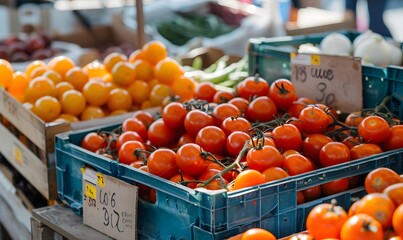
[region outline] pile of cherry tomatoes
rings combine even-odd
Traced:
[[[198,84],[194,91],[194,98],[184,102],[175,96],[170,96],[163,107],[159,118],[144,110],[135,112],[131,118],[127,119],[116,129],[110,132],[101,131],[89,133],[82,141],[81,146],[86,149],[100,154],[164,178],[193,188],[202,187],[213,190],[220,189],[235,190],[312,171],[318,168],[332,166],[386,151],[403,147],[403,125],[389,113],[376,110],[367,110],[357,113],[351,113],[344,120],[339,112],[309,98],[298,97],[293,85],[288,79],[279,79],[270,84],[258,76],[247,78],[238,84],[235,92],[217,90],[212,83],[206,82]],[[347,190],[354,179],[345,178],[309,189],[298,193],[298,203],[308,201],[323,194],[328,195]]]

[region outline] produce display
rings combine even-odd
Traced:
[[[332,33],[328,35],[320,42],[319,46],[316,46],[310,43],[303,44],[299,46],[298,52],[303,53],[317,53],[333,55],[339,55],[360,57],[363,63],[365,64],[381,66],[396,65],[402,65],[402,48],[397,44],[386,39],[382,36],[369,30],[357,36],[352,42],[348,37],[340,33]]]
[[[7,60],[0,60],[0,83],[11,94],[45,122],[60,121],[73,121],[86,120],[119,114],[134,110],[156,106],[160,106],[165,98],[174,94],[184,99],[190,99],[194,93],[185,89],[195,89],[195,82],[191,79],[184,76],[184,70],[174,59],[167,57],[167,51],[164,45],[157,41],[149,43],[139,50],[134,52],[128,57],[118,52],[113,52],[107,55],[102,62],[96,61],[81,68],[74,63],[69,57],[59,56],[52,59],[47,63],[40,60],[34,61],[27,66],[24,72],[20,71],[13,72],[13,68]]]

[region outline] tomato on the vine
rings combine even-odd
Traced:
[[[90,132],[82,139],[81,143],[81,147],[92,152],[96,152],[98,150],[107,146],[107,144],[104,138],[101,137],[98,133],[94,132]]]
[[[330,142],[325,145],[324,145],[320,151],[319,156],[319,160],[322,166],[325,167],[331,166],[339,164],[350,161],[350,151],[347,147],[347,146],[339,142]]]
[[[232,104],[238,108],[240,110],[241,114],[245,114],[247,108],[250,102],[248,102],[250,101],[241,97],[236,97],[227,102],[231,104]]]
[[[358,127],[358,134],[363,138],[365,142],[379,144],[381,144],[387,140],[389,136],[391,131],[389,125],[387,121],[381,117],[377,116],[369,116],[365,118],[364,118]]]
[[[286,79],[278,79],[271,83],[269,91],[269,96],[275,103],[279,110],[286,111],[292,103],[292,102],[296,100],[296,93],[293,85],[292,82]]]
[[[126,131],[121,133],[116,141],[116,150],[119,151],[119,150],[124,143],[130,140],[136,140],[142,142],[143,142],[143,140],[142,138],[137,132],[133,131]]]
[[[176,154],[173,150],[164,148],[159,148],[151,153],[147,160],[147,165],[150,173],[155,174],[153,175],[159,176],[166,179],[169,179],[178,173],[178,168],[176,164]]]
[[[176,163],[179,169],[182,173],[187,174],[193,177],[197,177],[201,175],[208,167],[210,161],[203,158],[201,152],[202,154],[203,149],[198,145],[193,143],[189,143],[182,146],[177,150],[176,155]]]
[[[143,122],[146,127],[147,129],[151,123],[155,120],[153,115],[149,112],[142,110],[138,110],[133,113],[132,118],[138,119],[139,120]]]
[[[321,109],[315,106],[308,106],[305,108],[300,112],[299,119],[302,123],[302,128],[304,133],[311,134],[318,133],[322,133],[325,131],[329,124],[329,118],[327,114]]]
[[[169,180],[176,183],[181,184],[183,182],[190,181],[194,181],[195,179],[195,178],[187,174],[181,173],[183,174],[177,174],[170,178]],[[188,182],[190,183],[184,183],[184,185],[188,187],[193,189],[196,188],[197,183],[193,182]]]
[[[214,123],[213,117],[205,112],[202,111],[197,109],[195,109],[188,112],[185,118],[184,125],[187,132],[192,136],[196,136],[200,129],[207,126],[213,125]]]
[[[321,185],[321,190],[324,195],[327,196],[339,193],[348,190],[349,186],[349,182],[348,178],[341,178],[343,179],[338,179]]]
[[[188,112],[184,107],[182,103],[176,102],[172,102],[163,108],[162,113],[162,120],[163,118],[165,124],[168,128],[175,129],[183,129],[184,127],[184,121],[186,116]]]
[[[258,76],[248,77],[239,83],[236,88],[237,88],[237,95],[245,99],[249,100],[253,97],[260,96],[267,96],[269,92],[269,85],[267,81],[257,75]]]
[[[282,163],[282,168],[291,176],[292,176],[300,174],[311,171],[314,169],[312,162],[307,158],[300,154],[291,154],[284,158],[283,162]]]
[[[235,178],[233,188],[233,190],[236,190],[261,184],[265,182],[265,178],[264,178],[263,174],[256,170],[250,169],[248,169],[243,171]]]
[[[403,125],[395,125],[390,128],[390,134],[386,141],[383,142],[382,147],[385,151],[393,150],[396,149],[403,148]]]
[[[122,132],[131,131],[137,132],[142,138],[144,143],[148,138],[147,134],[147,130],[146,126],[143,122],[136,118],[127,118],[122,124]]]
[[[179,147],[187,143],[195,143],[195,137],[190,134],[186,132],[179,138],[178,143],[178,147]]]
[[[281,167],[282,161],[283,161],[283,157],[279,151],[274,147],[267,145],[266,145],[259,148],[254,148],[248,151],[246,158],[247,163],[249,168],[262,172],[266,169],[270,167]]]
[[[291,103],[287,110],[287,113],[292,117],[298,118],[300,114],[301,111],[306,107],[307,107],[307,104],[297,101],[295,101]]]
[[[236,96],[232,93],[232,92],[217,90],[213,97],[213,102],[216,103],[220,104],[222,103],[226,103],[228,102]]]
[[[237,107],[229,103],[223,103],[218,105],[213,109],[212,116],[214,120],[214,124],[219,127],[221,127],[222,122],[227,118],[229,117],[233,117],[235,118],[240,116],[242,114],[241,113]]]
[[[251,139],[249,135],[247,133],[239,131],[234,131],[236,132],[233,132],[227,137],[226,142],[226,150],[229,155],[233,157],[237,157],[247,141],[248,141]]]
[[[155,146],[156,147],[168,147],[172,145],[173,144],[177,138],[176,133],[173,129],[166,126],[163,120],[164,119],[158,119],[151,124],[148,130],[148,138],[150,141],[151,145]]]
[[[333,141],[331,138],[323,134],[310,134],[303,140],[302,147],[304,155],[308,157],[310,159],[317,164],[319,163],[319,154],[322,147],[328,143]]]
[[[275,139],[276,147],[282,151],[283,151],[291,149],[299,151],[302,143],[302,137],[300,132],[297,127],[291,124],[284,124],[274,128],[271,135]]]
[[[350,149],[350,153],[352,161],[353,160],[358,159],[376,154],[378,154],[382,152],[382,150],[378,145],[369,143],[365,143],[354,146]]]
[[[130,141],[125,142],[121,147],[118,153],[118,159],[120,163],[126,164],[128,165],[135,161],[140,160],[144,160],[141,156],[145,157],[144,153],[140,152],[139,151],[136,155],[136,150],[144,151],[145,147],[143,143],[139,141],[134,140],[130,140]]]
[[[277,113],[277,108],[275,104],[269,97],[265,96],[260,96],[262,97],[258,97],[251,101],[247,109],[246,114],[246,118],[252,122],[266,122],[274,119]]]
[[[250,122],[246,119],[242,117],[226,117],[222,123],[221,127],[224,132],[228,135],[235,131],[248,132],[248,131],[252,126]]]
[[[195,143],[197,144],[203,149],[208,152],[215,154],[220,154],[224,152],[225,150],[226,139],[226,135],[222,129],[215,126],[206,126],[199,131],[196,137]]]
[[[349,126],[358,127],[360,123],[361,123],[364,118],[361,113],[362,112],[351,112],[346,118],[344,122],[347,126]]]
[[[210,190],[214,190],[225,189],[225,188],[228,183],[228,181],[224,178],[222,178],[218,177],[204,187],[205,188]],[[206,181],[213,177],[221,172],[220,170],[212,168],[209,168],[199,176],[198,180],[202,181]]]

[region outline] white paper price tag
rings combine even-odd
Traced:
[[[299,54],[291,53],[291,65],[292,71],[291,80],[299,96],[308,97],[313,99],[318,102],[342,111],[343,112],[351,112],[361,110],[363,102],[362,89],[362,77],[361,64],[360,60],[355,58],[342,56],[334,56],[311,54]]]
[[[137,210],[138,188],[120,180],[94,171],[90,169],[85,169],[83,172],[83,179],[82,183],[83,191],[83,212],[84,224],[92,227],[116,239],[136,239],[137,235],[136,230]]]

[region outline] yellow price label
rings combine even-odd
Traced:
[[[96,190],[95,186],[94,186],[90,184],[86,184],[85,186],[86,190],[86,195],[90,198],[94,199],[95,201],[96,197]]]
[[[290,55],[291,60],[292,59],[296,57],[296,52],[291,52]]]
[[[311,55],[311,63],[312,65],[316,65],[319,66],[320,64],[320,56],[318,55]]]
[[[99,173],[97,173],[98,185],[98,186],[103,187],[105,186],[104,178],[103,174]]]
[[[19,165],[21,165],[23,162],[23,156],[22,152],[20,148],[16,146],[14,146],[13,151],[14,158]]]

